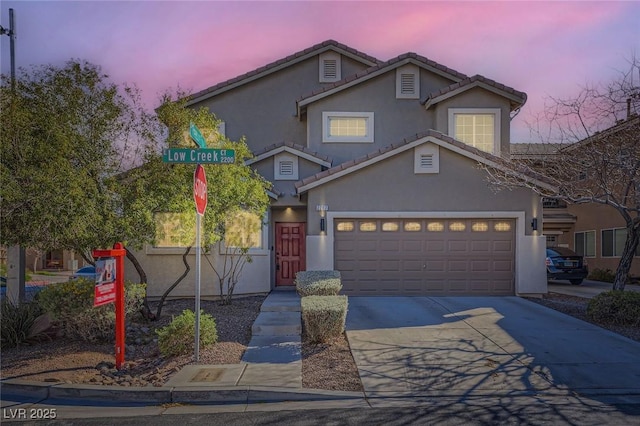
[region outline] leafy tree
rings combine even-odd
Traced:
[[[207,176],[208,204],[202,223],[201,245],[205,251],[224,240],[226,231],[225,222],[236,212],[243,211],[262,217],[265,213],[269,203],[266,191],[271,185],[244,162],[253,156],[244,140],[231,141],[218,132],[219,120],[205,108],[196,109],[186,108],[187,96],[178,96],[177,100],[170,95],[165,95],[157,112],[159,122],[163,124],[164,147],[170,148],[195,146],[188,136],[189,123],[195,123],[204,134],[208,148],[235,149],[235,163],[222,165],[212,164],[203,165]],[[142,221],[146,230],[136,242],[138,248],[144,243],[157,241],[155,213],[173,213],[180,214],[182,225],[187,229],[195,229],[195,210],[192,196],[194,164],[170,164],[162,162],[160,151],[147,151],[146,163],[134,172],[138,177],[129,179],[129,190],[143,184],[136,204],[127,204],[127,200],[135,197],[121,196],[125,212],[124,216],[135,220],[128,225],[139,230]],[[214,269],[221,281],[229,277],[226,267],[232,265],[234,283],[223,292],[221,283],[222,303],[230,303],[234,288],[243,266],[249,260],[246,247],[240,247],[240,252],[225,259],[222,270]],[[185,234],[183,243],[186,247],[183,257],[186,271],[163,293],[155,316],[160,316],[164,300],[189,272],[190,267],[186,259],[195,241],[195,235]]]
[[[626,239],[612,288],[619,291],[624,289],[633,258],[640,240],[640,115],[640,87],[638,83],[640,76],[640,63],[633,59],[630,72],[621,73],[620,77],[605,85],[595,85],[583,87],[576,97],[568,99],[552,98],[544,116],[539,118],[538,123],[550,123],[547,127],[536,126],[536,131],[547,142],[559,142],[563,145],[547,146],[543,155],[528,155],[516,162],[502,161],[499,167],[486,167],[492,182],[496,187],[529,187],[543,196],[575,204],[595,203],[609,206],[623,218],[626,228]],[[541,175],[551,186],[546,189],[527,182],[514,171]]]
[[[11,90],[8,77],[3,76],[0,88],[0,121],[2,125],[0,175],[2,182],[0,189],[2,220],[0,224],[1,244],[23,246],[41,250],[68,249],[78,251],[89,259],[90,250],[112,240],[115,232],[113,219],[118,207],[106,179],[123,170],[136,156],[137,150],[129,148],[140,139],[141,120],[144,115],[135,88],[115,85],[96,65],[83,61],[71,60],[62,67],[48,66],[35,66],[28,70],[22,69],[16,80],[15,90]]]

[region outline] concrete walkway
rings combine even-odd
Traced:
[[[292,388],[302,388],[301,329],[300,298],[295,291],[272,291],[262,303],[260,312],[252,327],[252,337],[240,364],[224,365],[189,365],[184,367],[164,385],[171,387],[218,387],[241,386],[258,386]]]

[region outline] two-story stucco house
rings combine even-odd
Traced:
[[[275,287],[292,285],[297,270],[341,270],[345,295],[506,295],[546,293],[543,235],[532,227],[533,218],[542,221],[542,200],[528,189],[493,192],[479,163],[493,165],[496,158],[510,155],[510,119],[526,101],[526,94],[479,75],[471,77],[411,52],[384,62],[335,41],[329,40],[197,93],[190,98],[189,107],[206,107],[225,123],[221,127],[230,140],[245,138],[255,157],[248,163],[272,183],[271,205],[260,232],[252,238],[252,263],[247,265],[235,293],[267,292]],[[182,270],[181,258],[169,247],[148,247],[140,258],[149,274],[149,295],[160,295]],[[211,272],[203,261],[203,295],[218,294]],[[174,295],[194,295],[191,278]]]

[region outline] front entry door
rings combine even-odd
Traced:
[[[305,246],[305,223],[275,223],[276,237],[276,286],[281,286],[294,285],[295,276],[298,271],[302,271],[306,269]]]

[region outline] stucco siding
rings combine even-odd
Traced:
[[[171,254],[152,254],[145,250],[138,251],[134,253],[146,272],[148,281],[147,293],[150,298],[159,298],[185,270],[181,254],[174,254],[185,250],[181,249],[171,249]],[[269,251],[265,249],[260,254],[252,254],[252,263],[246,264],[233,294],[269,293],[271,286],[269,277],[270,265]],[[202,254],[201,263],[201,297],[213,297],[220,294],[217,278],[206,258]],[[195,249],[192,248],[191,252],[186,258],[191,268],[190,272],[171,293],[170,297],[194,297],[196,276],[195,263]],[[125,279],[138,282],[139,278],[133,265],[126,259],[125,266]],[[216,267],[221,268],[221,256],[218,248],[214,246],[207,256]]]
[[[540,208],[539,197],[525,189],[519,189],[495,193],[488,186],[485,172],[477,168],[476,162],[440,147],[440,172],[436,174],[414,174],[414,150],[410,149],[373,165],[327,183],[309,191],[308,205],[327,204],[330,210],[367,211],[493,211],[499,210],[524,211],[528,222]],[[308,234],[319,234],[319,224],[309,219]],[[309,216],[317,215],[317,212],[309,210]],[[526,232],[530,234],[532,229],[528,228]]]
[[[445,100],[432,107],[435,111],[435,118],[434,129],[445,134],[449,134],[449,117],[448,113],[450,108],[498,108],[502,111],[500,123],[501,148],[502,156],[507,157],[510,152],[510,108],[509,101],[489,91],[479,88],[473,88],[454,97]]]
[[[566,210],[577,217],[577,220],[572,231],[564,234],[559,238],[558,242],[567,246],[575,251],[575,233],[585,231],[595,231],[596,251],[596,256],[587,258],[590,270],[599,269],[609,269],[613,271],[617,269],[620,260],[620,256],[614,257],[603,257],[602,246],[602,230],[606,230],[618,228],[625,228],[626,226],[622,217],[613,207],[599,204],[582,204],[578,205],[569,205]],[[640,258],[635,257],[632,263],[630,274],[634,276],[640,276]]]
[[[320,100],[310,105],[307,110],[307,127],[308,147],[314,151],[320,152],[333,158],[336,164],[366,155],[382,147],[390,145],[399,141],[410,135],[427,130],[433,127],[433,115],[430,111],[426,111],[418,99],[396,99],[396,73],[392,71],[360,84],[350,89]],[[374,112],[374,143],[327,143],[322,141],[323,112]]]

